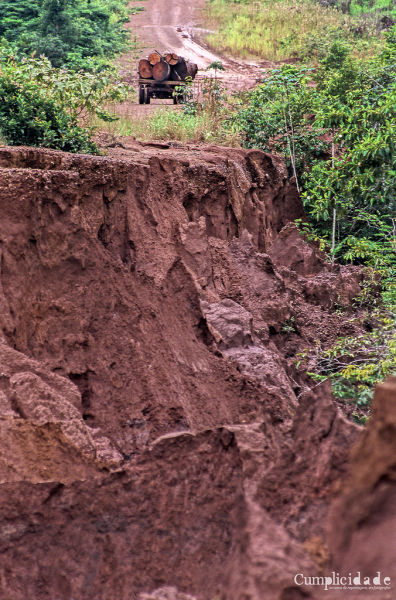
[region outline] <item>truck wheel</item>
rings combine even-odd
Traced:
[[[139,104],[144,104],[145,102],[145,88],[143,86],[139,86]]]
[[[145,91],[145,104],[150,104],[150,93],[148,88],[146,88]]]
[[[173,97],[173,103],[176,104],[183,104],[186,102],[186,98],[185,94],[181,94],[183,95],[178,95]]]

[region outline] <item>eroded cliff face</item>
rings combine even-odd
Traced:
[[[346,472],[349,450],[360,430],[339,413],[325,385],[312,390],[294,368],[295,353],[319,340],[330,343],[340,332],[346,333],[343,317],[331,311],[335,303],[347,308],[359,291],[360,271],[327,265],[317,251],[305,243],[291,222],[304,213],[280,160],[260,152],[213,148],[164,148],[134,145],[127,149],[115,149],[111,158],[98,158],[25,148],[0,148],[0,493],[1,599],[95,600],[191,600],[256,600],[316,597],[292,584],[295,573],[317,573],[327,559],[327,519],[334,485]]]
[[[369,425],[352,449],[348,476],[339,487],[337,495],[331,507],[327,538],[332,557],[332,567],[339,571],[361,573],[362,581],[364,576],[370,577],[372,581],[380,572],[380,584],[384,589],[377,593],[381,599],[392,600],[395,596],[396,570],[396,377],[392,377],[376,389],[371,420]],[[383,581],[385,577],[389,578],[390,585],[384,586]],[[354,600],[360,597],[358,591],[350,596]],[[340,600],[344,597],[339,594],[336,600]]]

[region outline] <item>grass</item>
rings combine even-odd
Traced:
[[[137,117],[133,112],[128,114],[124,107],[114,107],[115,115],[121,109],[118,113],[118,120],[110,123],[99,121],[93,123],[99,130],[117,136],[132,136],[139,141],[158,140],[171,140],[183,143],[189,142],[200,143],[214,143],[231,146],[239,146],[239,136],[230,132],[225,132],[221,126],[221,122],[204,113],[200,114],[187,114],[180,109],[164,105],[149,113]]]
[[[320,38],[331,30],[337,30],[346,37],[351,37],[358,26],[364,24],[364,36],[372,40],[375,33],[375,22],[372,12],[363,19],[362,15],[367,5],[370,10],[377,11],[375,17],[392,14],[389,9],[389,0],[354,0],[351,5],[351,15],[343,13],[335,7],[325,7],[315,0],[261,0],[240,2],[229,0],[209,0],[204,10],[204,16],[208,27],[216,31],[208,36],[206,42],[215,50],[244,58],[261,58],[269,60],[282,60],[300,57],[305,47],[306,40],[314,36]]]
[[[216,33],[209,35],[207,39],[208,44],[220,51],[230,53],[235,56],[245,57],[258,57],[273,60],[280,60],[298,56],[302,46],[304,38],[308,35],[330,27],[342,27],[348,24],[349,18],[344,16],[336,9],[323,7],[316,2],[308,0],[281,0],[277,2],[267,0],[245,3],[237,3],[226,0],[211,0],[207,5],[205,11],[207,23],[213,29],[217,29]]]

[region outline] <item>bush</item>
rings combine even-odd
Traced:
[[[94,115],[106,120],[112,119],[105,107],[109,101],[122,101],[126,96],[128,88],[115,80],[116,74],[110,67],[105,70],[88,72],[53,68],[46,57],[17,59],[7,45],[0,48],[0,133],[3,139],[12,145],[19,144],[34,145],[55,148],[75,152],[99,152],[91,138],[93,129],[81,126]]]
[[[109,102],[122,102],[127,96],[129,88],[126,84],[117,81],[117,72],[115,68],[110,66],[95,68],[92,63],[90,71],[54,68],[46,57],[42,56],[38,58],[16,58],[9,46],[0,47],[0,73],[22,86],[31,85],[45,98],[55,101],[67,113],[80,121],[93,114],[99,116],[104,120],[112,118],[105,108]]]
[[[272,70],[269,77],[251,93],[247,104],[229,121],[235,127],[240,130],[243,136],[245,146],[251,148],[259,148],[265,151],[283,154],[291,175],[295,176],[298,183],[305,167],[311,165],[314,159],[322,155],[328,148],[328,143],[321,137],[325,131],[315,126],[310,117],[314,108],[312,88],[308,86],[309,79],[312,75],[312,69],[303,69],[290,65],[286,65],[279,69]]]
[[[323,60],[316,76],[318,87],[316,91],[316,123],[329,131],[332,136],[335,150],[333,160],[315,161],[305,174],[303,199],[308,212],[315,222],[315,230],[330,241],[330,221],[336,217],[333,253],[344,260],[365,264],[389,273],[395,273],[395,193],[396,145],[395,108],[396,104],[395,65],[392,60],[386,58],[389,48],[380,56],[365,62],[352,57],[350,53],[340,52],[339,44],[334,44],[327,59]]]
[[[350,46],[341,41],[334,41],[314,72],[288,65],[273,71],[268,79],[250,94],[247,105],[238,112],[231,122],[241,130],[246,146],[283,153],[293,174],[298,179],[305,207],[315,233],[332,246],[333,255],[344,261],[364,264],[381,270],[385,278],[395,274],[395,196],[396,142],[395,117],[396,95],[394,52],[394,32],[389,32],[386,46],[382,54],[364,62],[353,55]],[[312,78],[316,80],[316,86],[311,85]]]
[[[355,421],[362,424],[366,422],[370,414],[374,386],[396,372],[396,316],[393,312],[386,315],[377,311],[370,317],[375,326],[372,331],[356,337],[339,338],[333,348],[325,349],[318,344],[315,349],[311,349],[298,354],[297,367],[309,369],[309,375],[318,382],[331,379],[333,394],[340,402],[352,404],[353,410],[352,416]]]
[[[0,77],[0,130],[4,141],[11,145],[22,145],[39,146],[58,149],[73,152],[91,153],[98,154],[97,146],[90,140],[90,132],[77,124],[76,119],[70,116],[53,101],[42,97],[35,88],[28,85],[22,86],[15,83],[4,77]]]

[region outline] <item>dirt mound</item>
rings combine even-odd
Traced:
[[[359,291],[360,271],[327,265],[318,251],[304,241],[290,221],[303,215],[302,206],[280,160],[260,152],[227,149],[139,145],[132,144],[128,149],[114,149],[112,158],[95,158],[27,148],[0,148],[0,423],[2,440],[0,537],[3,599],[126,600],[133,598],[256,600],[303,597],[292,581],[296,573],[316,573],[326,559],[326,521],[334,484],[346,471],[349,448],[359,431],[338,412],[325,385],[312,392],[293,366],[296,353],[318,340],[330,344],[345,327],[343,316],[331,310],[336,305],[346,310]]]

